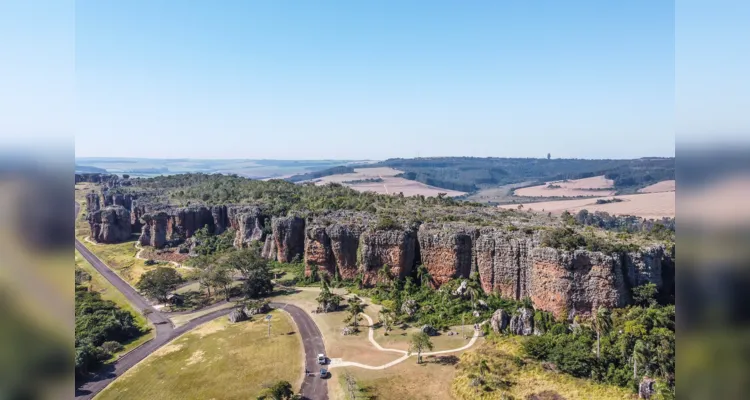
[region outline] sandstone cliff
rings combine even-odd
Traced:
[[[267,219],[258,207],[238,207],[228,207],[226,211],[226,215],[228,223],[235,231],[235,235],[234,246],[239,248],[248,246],[251,242],[264,240],[264,229]]]
[[[93,192],[89,192],[91,193],[87,193],[86,198],[86,210],[88,214],[97,211],[101,208],[100,205],[100,200],[99,196],[95,193]]]
[[[421,258],[421,262],[426,268],[430,275],[433,286],[439,286],[454,278],[469,278],[472,269],[473,259],[473,243],[471,230],[458,229],[449,227],[438,227],[422,225],[419,229],[418,234],[419,254]]]
[[[359,270],[357,259],[362,228],[360,225],[348,224],[339,224],[335,223],[326,227],[326,233],[330,241],[332,254],[338,270],[339,276],[343,279],[352,280],[356,278]]]
[[[292,261],[296,258],[300,260],[303,259],[305,244],[305,220],[296,216],[280,217],[272,219],[272,234],[276,245],[278,261],[287,263]]]
[[[117,243],[128,240],[131,234],[130,217],[128,210],[121,206],[113,206],[100,209],[89,214],[88,218],[91,234],[91,239],[101,243]]]
[[[332,277],[336,275],[337,271],[337,267],[334,258],[330,239],[324,226],[312,226],[308,225],[305,229],[304,253],[305,271],[305,275],[310,276],[312,270],[316,270],[319,274],[327,274]]]
[[[403,278],[410,275],[415,262],[416,246],[417,246],[416,233],[412,230],[378,230],[369,229],[360,234],[360,270],[364,275],[364,283],[370,285],[376,283],[378,278],[377,273],[386,263],[390,268],[391,274],[397,278]]]
[[[168,242],[167,240],[168,226],[170,222],[170,216],[165,210],[143,215],[142,218],[143,224],[139,241],[143,245],[152,246],[156,248],[163,248]]]

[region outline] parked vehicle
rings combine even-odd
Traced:
[[[323,355],[322,353],[317,355],[317,361],[319,365],[323,365],[327,364],[327,358],[324,353]]]

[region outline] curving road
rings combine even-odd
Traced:
[[[131,286],[116,274],[76,238],[75,247],[85,259],[138,309],[151,311],[147,316],[150,322],[155,326],[156,336],[152,339],[121,357],[113,364],[101,371],[91,379],[76,388],[76,400],[82,400],[91,399],[115,379],[156,350],[180,335],[200,325],[230,312],[232,308],[219,310],[199,317],[176,329],[165,314],[157,310]],[[305,352],[305,365],[308,370],[318,371],[317,353],[326,353],[321,333],[310,316],[301,309],[295,306],[283,303],[270,303],[271,308],[284,310],[289,313],[297,326],[302,339]],[[316,376],[312,377],[305,376],[300,393],[304,399],[317,400],[324,400],[328,398],[327,391],[327,386],[324,380]],[[77,219],[79,212],[79,204],[75,202],[75,215]]]

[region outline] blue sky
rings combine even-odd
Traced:
[[[191,158],[370,159],[424,156],[546,157],[615,158],[674,155],[675,125],[675,9],[670,1],[377,1],[296,2],[286,1],[84,1],[77,2],[75,13],[76,122],[76,155]]]

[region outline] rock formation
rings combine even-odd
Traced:
[[[239,248],[248,246],[251,242],[264,240],[264,227],[266,222],[266,218],[258,207],[229,207],[226,211],[227,219],[230,225],[235,231],[235,235],[234,246]],[[214,213],[220,215],[221,211]]]
[[[144,223],[139,240],[142,245],[148,245],[157,248],[163,248],[167,243],[167,235],[169,228],[170,216],[165,210],[148,214],[142,216],[142,220]]]
[[[359,270],[357,260],[360,240],[360,236],[362,232],[361,226],[350,224],[339,224],[335,223],[326,227],[326,232],[331,244],[331,251],[336,264],[339,276],[343,279],[352,280],[356,278]]]
[[[336,275],[337,271],[337,267],[334,258],[330,239],[324,226],[307,226],[305,229],[304,254],[305,270],[305,275],[309,277],[313,269],[320,273],[328,274],[331,277]]]
[[[291,262],[296,258],[302,261],[305,245],[305,220],[296,216],[272,218],[272,232],[277,250],[277,261],[286,263]]]
[[[121,206],[113,206],[100,209],[88,215],[88,220],[91,232],[91,239],[101,243],[117,243],[128,240],[131,234],[130,217],[128,210]]]
[[[417,241],[415,232],[411,230],[396,229],[392,230],[374,230],[370,229],[362,233],[360,240],[360,269],[364,275],[364,284],[373,284],[378,280],[377,272],[387,264],[394,278],[404,278],[410,274],[415,263],[415,257]]]
[[[272,235],[267,235],[264,244],[261,255],[264,258],[269,260],[276,261],[277,251],[275,246],[275,242]]]
[[[434,286],[439,286],[454,278],[468,278],[471,272],[472,264],[472,237],[465,232],[447,228],[429,228],[424,225],[419,228],[418,234],[419,248],[422,263],[430,274],[431,282]]]
[[[99,197],[96,193],[92,192],[88,193],[87,192],[86,199],[86,209],[88,214],[97,211],[101,208],[100,205],[100,201]]]
[[[511,317],[506,311],[502,309],[497,309],[493,314],[490,321],[490,325],[494,332],[498,333],[503,332],[506,330],[510,323]]]
[[[601,253],[578,250],[570,252],[551,248],[534,248],[531,253],[531,266],[527,273],[526,280],[518,298],[529,297],[536,308],[552,312],[557,318],[568,317],[581,313],[589,314],[600,306],[611,308],[624,306],[628,303],[629,293],[622,272],[621,260],[617,257],[608,256]]]
[[[527,251],[535,245],[534,239],[523,235],[513,235],[507,232],[499,231],[492,231],[481,234],[477,239],[476,246],[477,269],[479,274],[483,290],[488,293],[497,292],[506,297],[521,299],[524,295],[527,283],[527,274],[531,266]]]
[[[526,336],[531,335],[534,331],[534,321],[533,317],[534,313],[533,310],[526,308],[519,308],[514,315],[510,318],[509,329],[510,333],[517,335],[521,335]]]

